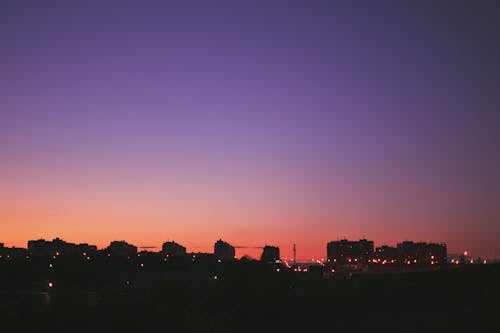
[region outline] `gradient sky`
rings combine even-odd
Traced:
[[[377,246],[406,240],[446,242],[451,254],[467,250],[474,256],[500,256],[500,9],[496,1],[209,1],[7,1],[0,1],[0,243],[25,247],[28,239],[60,237],[68,241],[107,245],[111,240],[124,239],[138,246],[160,246],[164,241],[175,240],[193,251],[212,251],[214,241],[221,237],[234,245],[279,245],[283,257],[292,256],[292,244],[296,242],[298,259],[325,256],[327,240],[371,238]],[[239,250],[237,254],[259,255],[258,251]]]

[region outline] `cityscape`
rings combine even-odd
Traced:
[[[472,264],[485,264],[489,261],[480,257],[472,258],[467,251],[455,258],[449,258],[446,244],[404,241],[393,247],[386,245],[374,248],[374,242],[366,239],[362,239],[358,241],[350,241],[346,239],[328,242],[326,246],[326,257],[312,258],[310,262],[297,262],[296,257],[296,248],[294,243],[293,249],[294,257],[290,258],[281,258],[279,247],[267,245],[260,247],[262,251],[259,261],[267,263],[278,264],[287,268],[293,268],[295,272],[300,269],[299,265],[304,266],[304,272],[307,272],[307,266],[318,265],[334,271],[336,267],[341,267],[345,270],[362,272],[367,272],[374,269],[380,270],[380,265],[388,267],[397,267],[407,270],[410,266],[418,268],[444,266],[451,264],[457,265]],[[50,258],[55,259],[60,256],[69,257],[82,257],[89,261],[98,257],[105,257],[120,260],[126,259],[131,260],[143,256],[156,256],[166,261],[174,258],[195,257],[212,258],[219,261],[230,261],[237,260],[235,256],[235,247],[229,243],[220,239],[215,242],[213,253],[193,252],[188,254],[186,247],[173,241],[168,241],[163,244],[159,252],[148,250],[138,250],[138,247],[123,241],[112,241],[107,248],[97,250],[97,246],[85,243],[77,244],[66,242],[58,237],[50,241],[42,239],[28,241],[27,248],[6,247],[0,242],[0,259],[21,260],[28,260],[34,258]],[[245,260],[257,260],[244,255]]]
[[[353,313],[371,318],[369,323],[339,322],[336,327],[384,329],[389,325],[407,325],[412,330],[457,327],[453,315],[465,308],[482,317],[482,322],[468,321],[459,323],[468,327],[493,328],[498,324],[495,314],[499,304],[497,280],[500,275],[500,264],[472,258],[466,251],[456,259],[448,257],[446,244],[404,241],[393,246],[383,245],[375,247],[374,242],[366,239],[354,241],[343,239],[327,242],[324,257],[302,262],[280,256],[280,248],[272,245],[262,245],[260,258],[243,257],[235,259],[235,246],[221,239],[215,241],[212,253],[187,252],[186,247],[174,241],[163,242],[160,252],[139,248],[122,240],[110,242],[109,246],[101,249],[88,243],[75,244],[56,238],[52,240],[29,240],[26,248],[6,247],[0,243],[0,316],[4,328],[16,328],[26,331],[38,328],[62,330],[69,325],[79,325],[75,331],[102,330],[135,331],[145,327],[153,329],[165,326],[173,330],[187,331],[240,330],[247,332],[263,329],[306,329],[313,319],[315,327],[329,327],[332,316],[349,316]],[[374,320],[382,313],[412,314],[422,303],[426,304],[426,319],[394,319],[388,322]],[[242,329],[241,323],[248,321],[253,323]],[[301,320],[288,320],[290,315]],[[446,317],[441,315],[445,305]]]
[[[353,0],[149,0],[91,1],[0,0],[0,332],[134,332],[257,333],[274,332],[500,332],[500,9],[499,0]]]

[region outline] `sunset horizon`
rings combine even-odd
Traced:
[[[28,240],[60,238],[68,242],[93,244],[104,249],[111,241],[124,240],[139,247],[161,247],[163,242],[176,241],[192,252],[211,252],[218,238],[240,247],[279,246],[282,257],[291,258],[294,243],[299,261],[325,257],[328,241],[370,239],[378,246],[406,241],[445,243],[450,254],[468,253],[475,258],[497,259],[500,241],[500,84],[498,11],[493,2],[454,1],[410,3],[388,2],[342,3],[293,1],[287,2],[127,2],[114,4],[97,2],[55,3],[8,1],[0,3],[0,161],[0,244],[26,248]],[[238,248],[235,256],[259,258],[260,249]]]

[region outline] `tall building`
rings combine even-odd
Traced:
[[[186,248],[183,246],[175,242],[171,241],[163,243],[162,249],[162,253],[165,255],[172,256],[185,256],[186,254]]]
[[[260,260],[263,262],[269,262],[274,263],[279,260],[280,260],[280,252],[279,247],[271,246],[266,245],[263,249],[263,251]]]
[[[382,245],[381,247],[377,247],[374,254],[373,258],[378,260],[377,261],[373,261],[374,263],[379,261],[384,263],[395,264],[399,263],[400,257],[399,259],[398,250],[396,247],[391,247],[387,245]]]
[[[78,244],[70,243],[66,242],[59,238],[56,238],[51,241],[47,241],[43,239],[36,240],[32,240],[28,241],[28,253],[32,256],[42,256],[65,255],[80,255],[84,253],[87,254],[95,254],[97,251],[97,247],[93,245],[85,244]]]
[[[430,243],[429,242],[427,250],[428,249],[427,257],[431,264],[446,264],[448,259],[447,256],[447,247],[445,243],[439,243],[441,244],[434,243]]]
[[[369,241],[365,239],[362,239],[358,241],[349,241],[346,239],[341,240],[329,242],[327,245],[327,258],[330,263],[343,264],[353,264],[367,261],[368,257],[374,252],[374,245],[373,241]]]
[[[399,257],[402,263],[406,264],[433,265],[439,265],[447,263],[447,249],[446,244],[442,243],[440,244],[434,243],[416,242],[408,241],[404,241],[397,244],[397,248]]]
[[[30,256],[48,256],[56,253],[53,249],[52,243],[43,239],[38,239],[40,240],[32,240],[28,241],[28,252]]]
[[[27,250],[25,248],[11,247],[1,247],[0,250],[0,257],[5,257],[9,258],[18,259],[25,258],[27,254]]]
[[[137,254],[137,247],[127,243],[128,242],[122,241],[112,241],[108,247],[107,250],[108,252],[111,256],[124,258],[136,256]]]
[[[228,243],[223,241],[220,238],[214,245],[214,252],[215,256],[219,259],[234,259],[235,255],[235,248]]]
[[[11,247],[5,247],[3,243],[0,243],[0,258],[4,258],[3,257],[16,259],[25,258],[27,254],[27,250],[23,248]]]

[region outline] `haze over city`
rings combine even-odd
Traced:
[[[190,251],[210,251],[219,237],[238,246],[279,245],[282,257],[292,257],[292,244],[296,244],[298,260],[325,256],[325,244],[332,240],[369,238],[379,245],[409,240],[447,243],[449,253],[469,252],[473,256],[496,258],[500,239],[500,82],[499,9],[495,1],[433,1],[402,4],[396,1],[343,3],[322,1],[202,2],[74,2],[4,1],[0,5],[0,241],[7,246],[26,247],[27,240],[59,237],[72,242],[87,242],[103,248],[113,240],[124,240],[138,246],[159,246],[170,239],[183,244]],[[261,249],[240,249],[236,254],[257,257]]]

